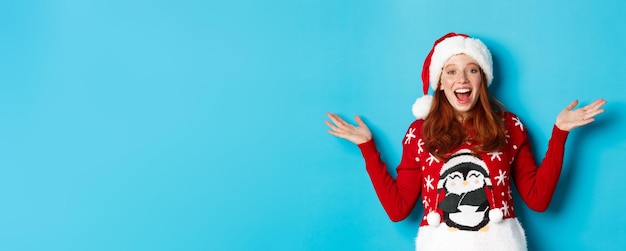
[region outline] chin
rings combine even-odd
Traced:
[[[475,105],[457,105],[453,107],[456,112],[462,113],[466,113],[470,111],[473,107]]]
[[[474,108],[477,103],[477,101],[476,101],[465,104],[461,104],[457,103],[453,105],[453,108],[458,112],[460,112],[465,113],[470,111]]]

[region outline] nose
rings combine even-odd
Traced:
[[[466,180],[465,179],[462,183],[463,186],[467,186],[469,182]]]
[[[468,82],[468,75],[466,71],[461,71],[457,76],[457,81],[462,82],[460,83],[464,83]]]

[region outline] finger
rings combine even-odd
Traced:
[[[337,123],[337,119],[333,116],[334,115],[328,112],[325,113],[326,115],[333,123],[331,123],[325,120],[325,124],[332,128],[336,128]]]
[[[355,120],[360,128],[361,127],[367,128],[366,124],[363,121],[360,117],[361,116],[356,115],[358,116],[355,116]]]
[[[347,124],[341,117],[336,114],[327,113],[327,115],[333,122],[336,126],[341,127],[346,126]]]
[[[604,101],[600,99],[598,100],[597,100],[588,105],[587,105],[580,109],[586,113],[591,112],[593,112],[597,110],[603,105],[605,104],[605,101]]]
[[[332,122],[333,120],[333,124],[334,122],[333,117],[331,113],[327,112],[325,114]],[[326,124],[327,122],[327,124],[330,122],[325,121]]]
[[[608,102],[603,99],[599,99],[595,101],[592,104],[588,105],[589,109],[596,110],[598,109],[607,103]]]
[[[599,114],[603,113],[606,110],[602,109],[598,109],[600,110],[595,110],[588,113],[585,117],[586,119],[590,119],[598,115]]]
[[[585,107],[583,116],[585,117],[583,118],[590,118],[595,116],[599,114],[604,112],[604,109],[601,109],[604,104],[606,104],[606,101],[600,99],[595,101],[591,104]]]
[[[337,131],[327,130],[327,134],[328,133],[337,137],[344,138],[346,138],[343,136],[344,134],[336,132]]]
[[[345,129],[346,130],[351,130],[355,128],[356,127],[352,124],[344,120],[340,117],[337,115],[336,115],[338,119],[340,127]]]
[[[333,134],[335,135],[344,138],[351,133],[351,128],[346,128],[348,127],[342,126],[338,127],[327,121],[325,121],[326,125],[330,127],[330,131],[332,131],[337,134]]]
[[[340,129],[338,128],[334,125],[328,121],[325,120],[324,122],[326,125],[330,127],[330,129],[334,131],[338,131]]]
[[[333,123],[337,124],[336,121],[338,120],[338,116],[337,115],[332,113],[326,112],[327,117],[332,121],[333,121]]]
[[[578,102],[578,100],[575,100],[569,104],[565,109],[568,110],[573,110],[573,108],[577,106]]]

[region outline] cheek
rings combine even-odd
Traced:
[[[455,187],[457,185],[458,181],[457,179],[448,179],[447,184],[450,187]]]
[[[446,80],[442,78],[441,83],[440,89],[439,90],[444,92],[444,94],[448,100],[454,99],[455,97],[453,90],[452,92],[452,87],[454,83],[454,81],[446,81]]]
[[[472,85],[474,89],[478,89],[482,82],[482,76],[479,74],[476,75],[471,77],[470,82]]]
[[[443,77],[442,76],[441,81],[440,79],[441,83],[440,90],[443,90],[450,89],[454,82],[453,80]]]

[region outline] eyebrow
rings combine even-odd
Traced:
[[[480,68],[480,66],[476,63],[471,62],[466,65],[468,66],[475,66]],[[443,67],[444,69],[449,67],[452,66],[458,66],[455,64],[448,64]]]

